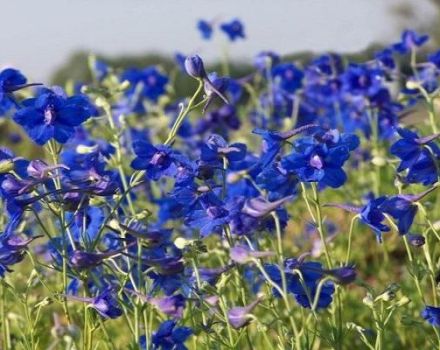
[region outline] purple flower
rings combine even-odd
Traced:
[[[243,307],[235,307],[230,309],[227,313],[228,317],[228,321],[233,328],[236,329],[242,328],[248,324],[252,318],[250,314],[257,305],[261,302],[262,298],[258,298],[248,305]]]

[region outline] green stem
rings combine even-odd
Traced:
[[[174,140],[177,133],[180,127],[188,113],[193,109],[195,101],[199,95],[202,91],[204,86],[203,79],[202,81],[200,78],[198,87],[196,91],[192,97],[191,98],[186,108],[183,109],[177,118],[164,144],[166,145],[170,145]]]
[[[315,224],[316,224],[324,250],[325,257],[326,257],[327,266],[330,270],[332,267],[332,263],[330,255],[328,249],[324,230],[323,223],[322,215],[319,197],[319,194],[316,183],[311,183],[314,197],[316,216],[316,220]]]

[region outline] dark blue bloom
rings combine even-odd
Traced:
[[[292,94],[296,91],[302,87],[302,80],[304,76],[304,73],[292,63],[285,63],[276,65],[272,69],[272,75],[274,79],[276,84],[277,84],[285,91]]]
[[[396,64],[394,59],[393,56],[393,51],[389,48],[385,48],[375,54],[375,59],[384,67],[388,69],[392,69],[396,68]]]
[[[227,143],[221,136],[213,134],[208,138],[207,142],[202,145],[201,150],[201,161],[207,164],[218,167],[223,168],[223,159],[226,159],[228,164],[230,168],[234,169],[237,167],[237,163],[241,162],[245,157],[247,148],[245,144],[240,143],[236,143],[229,145]]]
[[[211,23],[205,20],[201,20],[203,19],[197,21],[197,28],[201,34],[201,35],[204,40],[208,40],[211,39],[213,31],[213,28]]]
[[[133,149],[137,157],[131,163],[132,168],[138,170],[146,170],[149,179],[156,180],[163,176],[174,176],[177,172],[177,165],[182,164],[188,165],[189,161],[184,157],[167,145],[158,145],[154,146],[147,142],[140,140],[138,140],[133,143]]]
[[[427,57],[429,62],[433,63],[439,70],[440,68],[440,50],[437,51],[428,55]]]
[[[14,232],[20,222],[21,216],[17,215],[12,217],[6,227],[4,232],[0,234],[0,277],[4,277],[5,273],[12,271],[10,266],[14,265],[20,262],[24,259],[25,255],[25,251],[27,247],[34,239],[39,237],[29,238],[25,239],[21,237]]]
[[[350,64],[346,71],[342,74],[341,78],[343,83],[343,89],[347,92],[354,95],[374,96],[382,87],[383,82],[384,78],[382,70],[376,68],[372,68],[364,64]]]
[[[345,183],[347,177],[342,167],[352,151],[359,145],[359,139],[354,135],[340,135],[336,130],[332,130],[320,136],[316,133],[314,137],[310,137],[299,139],[295,144],[295,151],[282,159],[282,165],[286,170],[295,172],[301,181],[306,182],[316,182],[336,189]]]
[[[187,327],[177,327],[176,322],[171,320],[169,320],[162,323],[159,327],[157,331],[153,333],[152,338],[153,349],[162,350],[186,350],[187,348],[184,344],[185,342],[193,333],[191,329]]]
[[[189,227],[200,230],[200,233],[203,237],[213,233],[221,234],[223,226],[229,222],[229,211],[220,205],[212,204],[207,203],[203,205],[203,209],[192,210],[185,219],[185,224]]]
[[[405,54],[420,47],[428,41],[429,37],[428,35],[418,35],[415,31],[409,30],[404,30],[401,36],[401,41],[393,45],[392,48],[397,52],[401,54]]]
[[[90,300],[90,307],[94,308],[102,317],[107,318],[112,318],[112,319],[120,317],[123,313],[118,301],[115,290],[111,287],[107,288],[101,293],[95,297]]]
[[[401,162],[397,170],[399,172],[408,169],[406,180],[411,183],[421,183],[425,185],[429,185],[435,183],[438,177],[436,162],[440,155],[440,148],[432,141],[440,135],[434,135],[423,138],[421,138],[415,133],[407,129],[400,128],[396,130],[402,138],[395,142],[390,148],[390,152],[401,159]]]
[[[386,197],[371,198],[368,202],[360,211],[360,221],[372,228],[376,235],[380,243],[382,240],[382,232],[390,232],[390,227],[382,223],[385,219],[385,215],[381,206],[385,201]]]
[[[439,307],[431,306],[425,306],[421,313],[421,317],[434,327],[440,327],[440,309]]]
[[[23,88],[35,85],[41,85],[39,84],[26,84],[27,80],[25,76],[19,71],[11,68],[7,68],[0,72],[0,116],[9,110],[9,109],[17,104],[14,97],[12,93]]]
[[[244,27],[241,21],[237,19],[235,19],[231,21],[220,25],[220,29],[227,35],[230,41],[235,41],[240,38],[244,39],[245,38]]]
[[[166,87],[169,81],[168,77],[164,74],[156,67],[152,66],[144,69],[131,68],[126,70],[121,77],[121,81],[127,80],[130,84],[130,88],[126,91],[126,95],[130,97],[136,97],[135,95],[139,92],[140,95],[154,102],[157,102],[159,98],[166,93]],[[139,101],[140,105],[138,105],[134,112],[144,112],[141,101]]]
[[[23,107],[16,112],[13,119],[24,128],[30,137],[39,145],[43,145],[49,140],[54,139],[60,143],[66,143],[74,134],[75,128],[88,119],[91,115],[91,108],[88,100],[82,96],[77,96],[67,97],[61,89],[42,89],[38,97],[28,99],[23,102]]]
[[[294,295],[296,301],[304,308],[311,308],[316,297],[317,299],[317,309],[325,308],[329,306],[332,301],[332,296],[335,290],[334,284],[331,281],[325,282],[321,289],[319,296],[316,295],[319,282],[326,276],[326,272],[322,267],[321,263],[317,262],[306,262],[300,259],[285,259],[285,271],[287,287],[288,292]],[[281,273],[278,266],[269,264],[264,266],[271,279],[280,286],[282,285],[282,280]],[[279,293],[274,289],[275,296],[279,297]],[[295,271],[297,270],[301,272],[302,277]]]
[[[386,213],[392,216],[396,220],[398,221],[398,230],[400,234],[404,235],[408,232],[412,224],[418,209],[417,205],[403,196],[394,196],[386,199],[380,206],[381,210]]]

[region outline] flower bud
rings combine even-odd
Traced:
[[[424,245],[425,243],[425,237],[421,235],[417,234],[408,234],[408,240],[411,245],[416,247],[420,247]]]
[[[14,170],[14,163],[12,159],[5,159],[0,161],[0,174],[3,174],[8,173],[13,170]]]
[[[189,56],[185,59],[185,63],[184,63],[187,74],[196,79],[201,79],[205,78],[207,74],[206,73],[203,62],[200,56],[196,55],[192,55],[194,56]]]

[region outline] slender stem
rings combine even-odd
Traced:
[[[327,266],[330,270],[332,267],[332,263],[328,249],[324,230],[322,216],[321,208],[319,198],[319,192],[318,192],[316,183],[311,183],[314,197],[316,216],[316,220],[315,224],[317,225],[317,229],[319,233],[322,245],[323,245],[325,257],[326,257]]]
[[[194,105],[195,101],[201,92],[202,92],[204,85],[203,81],[200,78],[198,87],[196,91],[192,97],[191,98],[186,108],[181,110],[182,111],[177,118],[165,142],[164,143],[165,145],[169,145],[173,142],[178,131],[185,118],[189,112],[190,112]]]
[[[357,215],[352,218],[349,231],[348,241],[347,250],[346,254],[345,265],[349,265],[348,264],[350,260],[352,243],[352,236],[354,228],[354,225],[357,219],[358,219],[358,215]]]

